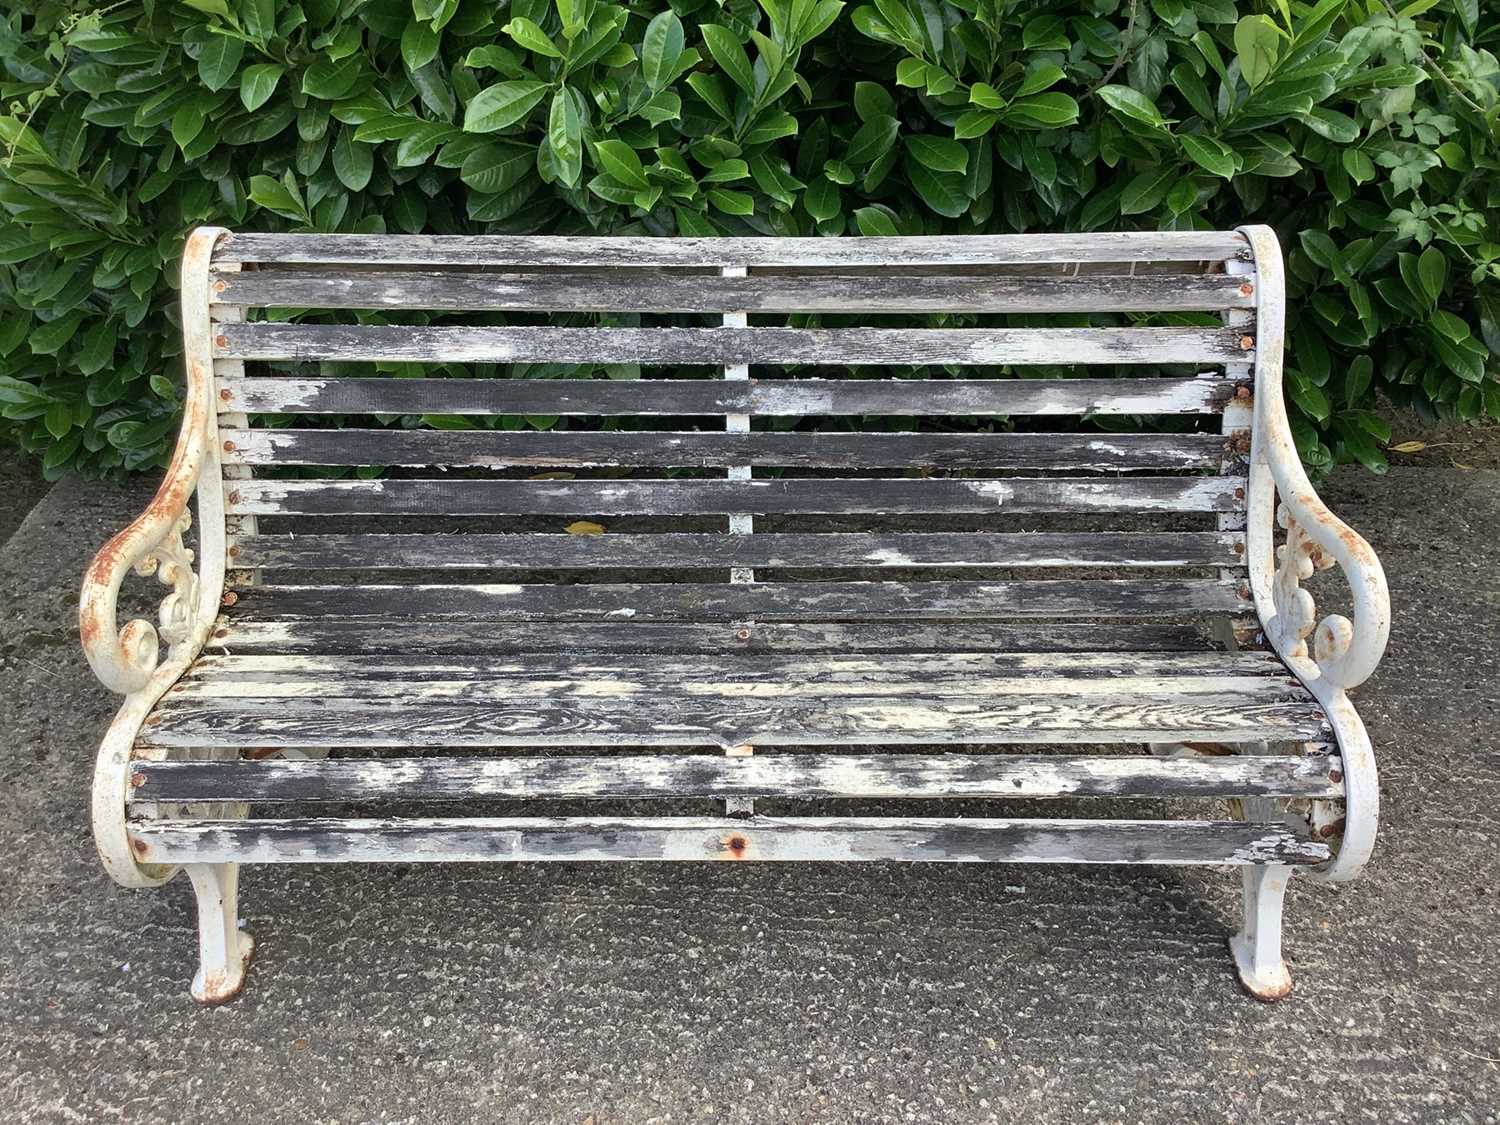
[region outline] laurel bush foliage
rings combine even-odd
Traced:
[[[283,230],[819,235],[1223,227],[1250,220],[1274,223],[1289,252],[1292,328],[1288,380],[1300,450],[1313,467],[1353,459],[1381,469],[1388,429],[1374,411],[1377,392],[1434,417],[1500,418],[1500,246],[1496,141],[1499,24],[1473,0],[1420,0],[1398,9],[1381,0],[873,0],[637,0],[299,0],[131,0],[107,5],[12,0],[0,24],[0,434],[41,457],[47,473],[136,470],[161,464],[172,444],[181,387],[172,285],[184,232],[200,223]]]

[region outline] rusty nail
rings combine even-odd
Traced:
[[[215,345],[221,348],[227,348],[229,343],[228,339],[226,335],[220,334],[215,337]]]
[[[728,850],[738,856],[742,855],[748,846],[748,840],[743,836],[739,835],[735,835],[728,838],[725,843]]]
[[[1327,839],[1335,835],[1337,831],[1335,824],[1324,824],[1319,830],[1319,835],[1323,838]]]
[[[144,775],[136,773],[132,773],[129,784],[132,789],[138,789],[147,783],[148,778]]]
[[[1244,543],[1235,543],[1232,549],[1236,555],[1244,555],[1246,548]]]
[[[228,635],[229,630],[225,629],[218,629],[213,634],[215,638],[222,638]]]
[[[229,493],[228,498],[229,503],[234,504],[239,503],[241,494],[237,489]]]
[[[1253,284],[1247,281],[1240,286],[1239,290],[1240,294],[1247,297],[1252,295],[1254,291]]]
[[[232,397],[232,392],[229,388],[224,388],[219,391],[219,398],[223,401],[229,401]]]
[[[237,557],[240,552],[240,548],[237,545],[229,547],[227,552],[230,557]]]
[[[236,448],[234,442],[229,440],[223,441],[223,449],[227,452],[232,452]]]
[[[238,595],[233,591],[229,591],[224,593],[221,599],[222,606],[232,606],[238,602]]]
[[[1243,336],[1240,340],[1240,348],[1245,351],[1251,350],[1254,346],[1254,338],[1250,336]]]
[[[1332,769],[1329,773],[1329,780],[1336,783],[1343,781],[1343,773],[1337,769]]]

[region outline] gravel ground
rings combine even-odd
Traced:
[[[1382,672],[1358,694],[1381,758],[1385,806],[1380,849],[1365,880],[1338,888],[1294,880],[1285,939],[1298,989],[1287,1003],[1263,1007],[1239,993],[1223,941],[1236,916],[1237,877],[1211,870],[905,866],[633,865],[246,869],[241,910],[260,947],[245,995],[225,1008],[199,1009],[187,997],[195,950],[190,891],[181,880],[156,893],[119,890],[101,874],[88,836],[87,789],[93,751],[114,706],[87,674],[73,636],[77,575],[105,534],[138,510],[151,488],[60,482],[0,551],[0,712],[8,802],[0,833],[0,1009],[0,1120],[23,1122],[755,1122],[1492,1122],[1500,1111],[1500,983],[1497,979],[1497,651],[1500,635],[1500,472],[1397,467],[1384,479],[1347,471],[1324,494],[1378,546],[1391,579],[1397,624]]]

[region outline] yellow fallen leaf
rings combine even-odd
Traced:
[[[1388,449],[1393,452],[1405,454],[1417,453],[1423,450],[1427,447],[1427,442],[1414,440],[1402,442],[1391,446]]]
[[[566,526],[564,530],[569,534],[578,535],[597,535],[604,534],[606,530],[605,526],[591,521],[576,521]]]
[[[570,480],[575,479],[576,473],[561,471],[553,471],[533,475],[528,478],[530,480]]]

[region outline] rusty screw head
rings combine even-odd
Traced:
[[[237,557],[240,552],[240,548],[236,545],[229,547],[227,552],[230,557]]]
[[[1319,836],[1325,839],[1330,838],[1336,834],[1337,828],[1332,824],[1324,824],[1318,831]]]
[[[1242,385],[1235,390],[1235,398],[1244,401],[1249,400],[1253,394],[1251,390],[1248,386]]]
[[[233,441],[227,440],[223,442],[223,451],[230,452],[234,451],[236,447]]]
[[[1339,769],[1334,769],[1329,771],[1329,780],[1336,783],[1343,781],[1343,774]]]
[[[1243,555],[1246,549],[1245,544],[1241,542],[1234,544],[1232,550],[1237,555]]]
[[[240,492],[237,489],[229,493],[227,498],[229,503],[236,504],[240,502],[241,496]]]
[[[221,401],[229,401],[232,397],[232,391],[227,388],[221,388],[218,395]]]
[[[1239,287],[1240,294],[1247,297],[1252,295],[1254,291],[1253,283],[1247,281]]]
[[[751,630],[747,627],[741,627],[736,632],[736,637],[741,640],[748,640],[751,636]]]
[[[1244,336],[1239,340],[1239,345],[1242,350],[1247,351],[1251,350],[1254,346],[1254,338],[1250,336]]]
[[[233,591],[228,591],[223,594],[221,598],[221,605],[228,607],[236,604],[238,600],[238,595]]]
[[[221,293],[225,291],[227,287],[227,283],[221,279],[215,282],[213,288],[214,292]]]
[[[214,341],[216,346],[222,348],[227,348],[229,343],[227,335],[220,334],[216,336]]]

